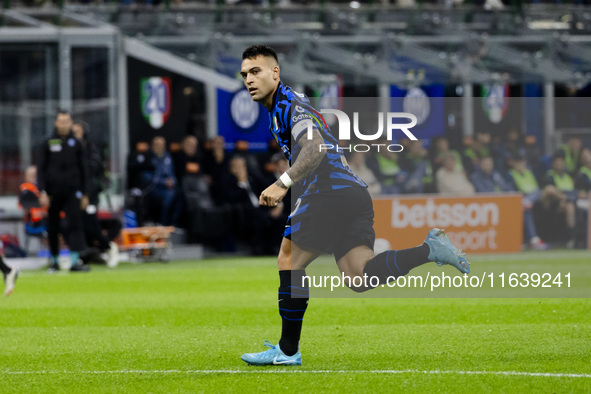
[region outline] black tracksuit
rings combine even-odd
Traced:
[[[59,254],[60,212],[65,211],[68,225],[64,232],[64,237],[71,251],[80,252],[86,248],[84,233],[82,225],[82,214],[80,203],[81,195],[87,195],[88,164],[83,145],[74,136],[71,131],[66,137],[59,136],[56,131],[53,136],[44,142],[40,154],[40,159],[38,169],[38,185],[41,192],[45,191],[50,199],[50,205],[48,213],[48,231],[51,254],[55,256]]]
[[[110,242],[119,234],[121,227],[119,220],[109,220],[108,230],[109,236],[103,235],[103,229],[97,215],[99,211],[95,210],[94,213],[84,212],[82,216],[86,242],[91,249],[95,245],[102,253],[110,248]],[[86,134],[82,142],[85,149],[88,160],[88,178],[87,182],[89,195],[89,204],[95,206],[98,210],[99,200],[99,195],[103,188],[102,184],[105,177],[105,169],[102,157],[96,145],[87,139]]]

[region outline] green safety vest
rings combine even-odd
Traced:
[[[490,155],[489,149],[485,146],[479,151],[478,152],[472,148],[468,148],[464,151],[464,155],[469,158],[473,160]]]
[[[539,190],[539,187],[535,177],[531,171],[531,170],[527,169],[522,173],[517,172],[517,171],[513,169],[509,171],[512,176],[516,186],[519,191],[525,194],[528,194]]]
[[[579,170],[579,174],[583,174],[586,175],[591,181],[591,168],[586,167],[582,166]]]
[[[428,184],[433,182],[433,173],[431,163],[428,161],[427,161],[425,174],[423,178],[422,177],[422,181],[424,184]]]
[[[547,174],[552,177],[555,185],[559,190],[564,191],[574,191],[574,183],[572,179],[568,173],[564,173],[561,175],[557,173],[553,170],[549,170]]]
[[[565,164],[568,172],[569,172],[573,173],[576,169],[579,157],[579,154],[575,155],[570,151],[570,149],[567,144],[564,144],[561,148],[565,154]]]
[[[400,172],[400,168],[397,162],[391,160],[385,157],[378,153],[377,158],[378,164],[381,174],[388,177],[394,176]],[[395,180],[391,178],[384,180],[383,184],[387,186],[393,185]]]

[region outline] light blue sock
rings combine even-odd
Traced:
[[[59,264],[59,255],[51,255],[52,260],[54,264]]]
[[[74,266],[78,263],[79,257],[79,252],[74,252],[70,251],[71,265]]]

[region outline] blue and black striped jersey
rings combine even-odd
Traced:
[[[318,131],[325,143],[323,151],[327,153],[318,167],[300,182],[302,189],[306,189],[306,193],[321,192],[349,187],[368,187],[350,168],[342,152],[337,150],[338,142],[333,135],[321,114],[312,107],[310,101],[306,95],[296,92],[289,87],[280,82],[273,99],[273,109],[268,113],[270,131],[280,146],[291,166],[296,161],[301,148],[297,141],[301,138],[307,138],[308,125],[312,123],[314,129]]]

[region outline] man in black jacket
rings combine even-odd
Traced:
[[[84,147],[74,136],[71,129],[73,121],[68,111],[60,110],[57,115],[53,135],[43,143],[40,156],[38,179],[39,189],[41,193],[40,202],[43,206],[49,207],[48,214],[48,229],[51,257],[52,261],[50,267],[51,271],[59,269],[58,260],[59,254],[60,212],[65,211],[68,226],[64,229],[63,234],[70,250],[71,264],[70,272],[89,271],[89,266],[78,264],[79,254],[86,248],[81,214],[88,204],[87,190],[88,168]]]
[[[97,146],[89,139],[90,127],[85,121],[78,121],[72,125],[72,130],[77,140],[82,143],[86,154],[88,165],[88,178],[86,183],[88,192],[89,204],[86,209],[82,214],[82,220],[86,241],[89,248],[82,256],[83,262],[98,261],[103,259],[97,259],[95,245],[100,253],[105,253],[108,257],[106,263],[109,268],[113,268],[117,266],[119,262],[119,252],[118,247],[114,240],[118,235],[121,228],[120,223],[116,220],[110,221],[108,231],[108,235],[103,234],[103,229],[98,217],[99,196],[102,191],[106,179],[104,161]]]
[[[281,216],[284,207],[283,203],[271,208],[258,205],[258,198],[264,187],[257,179],[249,174],[246,159],[240,155],[234,155],[229,162],[229,172],[222,180],[223,202],[233,207],[236,235],[246,241],[251,246],[253,255],[274,254],[277,239],[270,233],[278,228],[283,229],[285,221]]]

